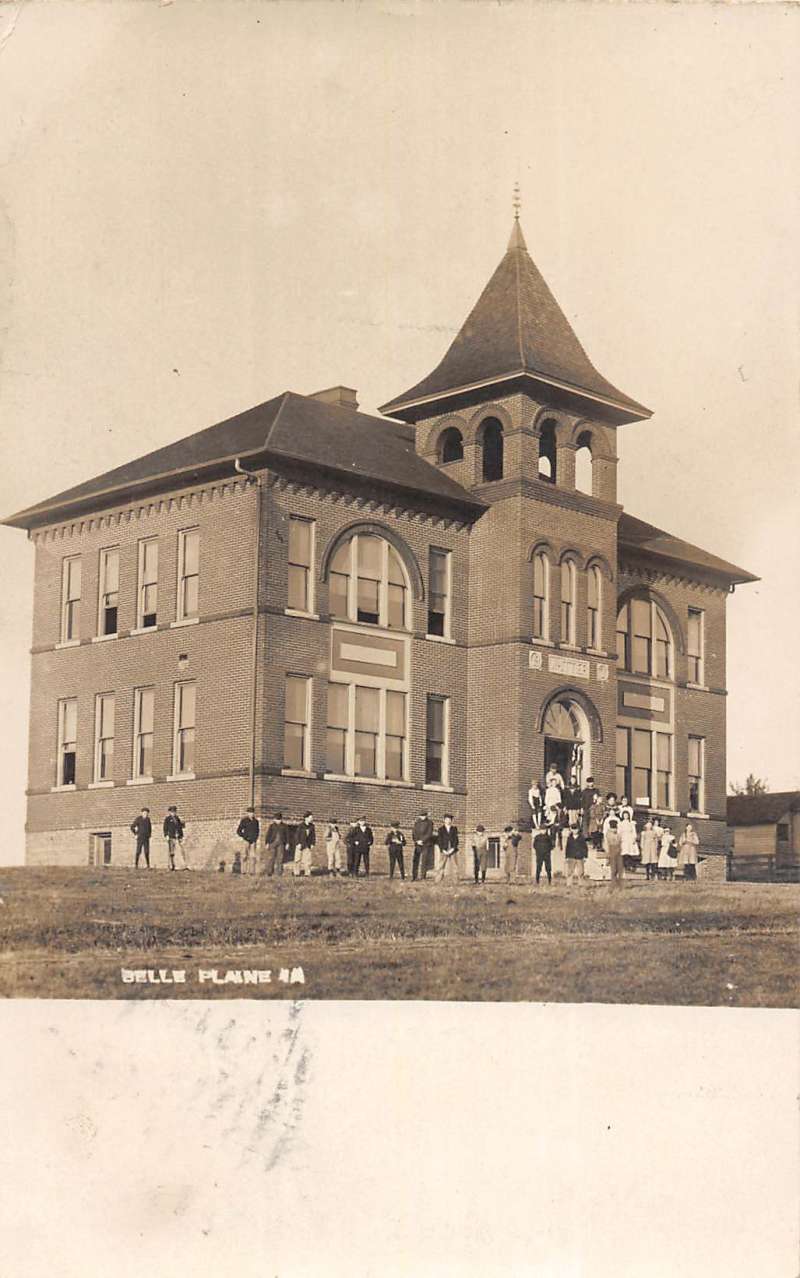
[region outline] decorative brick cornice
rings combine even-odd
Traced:
[[[521,477],[500,480],[476,486],[476,492],[480,498],[491,503],[517,495],[537,500],[548,504],[581,512],[597,518],[616,523],[624,510],[621,505],[607,502],[576,490],[566,489],[543,480]]]

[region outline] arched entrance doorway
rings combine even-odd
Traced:
[[[563,695],[550,702],[545,714],[542,727],[544,738],[544,758],[545,772],[553,762],[567,784],[574,784],[580,787],[591,774],[591,728],[587,714],[579,702],[568,695]]]

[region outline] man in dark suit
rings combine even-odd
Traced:
[[[458,878],[458,855],[459,842],[458,829],[453,823],[452,814],[445,814],[443,824],[438,828],[437,841],[441,856],[441,862],[436,878],[436,882],[442,882],[446,875],[451,876],[457,884]]]
[[[430,850],[433,846],[434,836],[434,828],[428,812],[423,810],[414,823],[412,830],[412,838],[414,846],[412,869],[412,880],[425,879],[427,870]]]
[[[270,823],[267,830],[265,840],[265,860],[264,871],[269,877],[276,873],[281,876],[288,835],[287,827],[282,818],[282,812],[276,812],[274,818]]]
[[[152,833],[152,825],[149,813],[149,808],[144,807],[129,827],[136,838],[135,868],[138,868],[140,856],[144,856],[146,867],[150,869],[150,841]]]
[[[248,807],[245,816],[241,818],[237,830],[237,836],[244,841],[244,862],[245,870],[255,875],[257,871],[257,847],[260,830],[260,826],[253,807]]]
[[[306,812],[296,832],[295,853],[293,872],[296,876],[312,876],[313,852],[316,842],[315,826],[311,812]]]
[[[353,845],[353,876],[357,878],[362,860],[364,864],[365,876],[369,876],[370,849],[374,841],[373,832],[365,816],[360,818],[353,831],[352,841]]]

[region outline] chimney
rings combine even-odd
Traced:
[[[358,410],[357,390],[342,386],[335,386],[316,392],[308,397],[328,404],[332,404],[353,410]]]

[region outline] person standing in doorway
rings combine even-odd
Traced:
[[[562,796],[565,788],[563,778],[553,762],[548,769],[545,779],[545,789],[544,800],[547,824],[551,824],[555,821],[562,804]]]
[[[283,862],[288,839],[288,831],[282,817],[282,813],[278,811],[268,826],[265,838],[265,862],[264,871],[267,876],[282,875]]]
[[[444,816],[443,824],[439,827],[437,839],[441,855],[441,862],[436,878],[436,882],[442,882],[446,875],[452,878],[454,882],[458,883],[458,862],[459,836],[458,829],[453,823],[452,813]]]
[[[341,853],[342,841],[337,820],[334,818],[330,818],[328,824],[325,836],[327,867],[329,876],[342,875],[342,858]]]
[[[535,832],[533,839],[533,849],[535,857],[535,884],[539,886],[542,869],[546,871],[548,885],[552,885],[552,859],[553,839],[549,828],[543,828]]]
[[[428,811],[424,810],[415,821],[412,830],[412,839],[414,845],[412,867],[412,880],[422,879],[426,877],[430,853],[434,840],[434,828]]]
[[[311,876],[313,865],[313,851],[316,841],[316,833],[311,812],[306,812],[296,834],[295,851],[295,856],[293,872],[296,877]]]
[[[149,808],[144,807],[129,827],[136,838],[135,868],[138,868],[140,856],[144,857],[146,868],[150,869],[150,841],[152,834],[152,826]]]
[[[168,808],[168,812],[163,823],[163,835],[167,841],[169,865],[170,870],[175,870],[175,854],[178,847],[181,851],[184,870],[189,868],[183,845],[185,825],[178,815],[177,806],[173,805]]]
[[[697,869],[699,838],[691,823],[687,823],[678,845],[678,854],[677,863],[683,870],[683,879],[689,881],[696,881],[697,875]]]
[[[243,841],[244,847],[243,863],[245,871],[255,875],[258,869],[257,860],[257,848],[260,831],[260,824],[256,817],[254,807],[247,807],[245,815],[241,819],[237,828],[237,837]]]
[[[488,837],[485,832],[484,824],[477,824],[471,843],[473,858],[474,881],[476,885],[480,881],[485,883],[488,864]]]
[[[600,851],[602,847],[603,830],[606,813],[606,805],[600,793],[596,791],[589,810],[588,825],[588,836],[596,852]]]
[[[544,823],[545,815],[544,804],[544,800],[540,784],[534,780],[531,783],[528,793],[528,803],[531,810],[531,815],[532,827],[535,829],[540,828]]]
[[[353,867],[353,876],[358,877],[362,860],[364,865],[365,877],[369,877],[370,871],[370,850],[374,841],[373,831],[367,822],[366,816],[362,816],[358,821],[353,832],[353,848],[354,852]]]
[[[610,889],[615,890],[621,886],[623,875],[622,842],[619,832],[617,819],[613,816],[609,822],[607,831],[604,836],[604,850],[609,862],[610,872]]]
[[[399,821],[393,821],[385,839],[388,850],[389,860],[389,878],[394,879],[395,868],[399,869],[400,879],[405,880],[404,856],[405,837],[401,830]]]
[[[566,883],[568,887],[574,882],[580,885],[584,875],[584,862],[588,853],[587,839],[577,821],[570,826],[565,845],[566,871]]]
[[[595,784],[593,776],[589,776],[580,792],[581,828],[583,835],[588,837],[590,833],[590,828],[591,812],[595,799],[599,797],[599,792]]]

